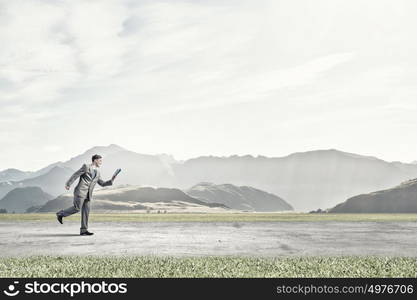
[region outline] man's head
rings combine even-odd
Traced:
[[[100,167],[102,163],[102,156],[101,156],[97,154],[96,154],[92,156],[92,162],[96,167]]]

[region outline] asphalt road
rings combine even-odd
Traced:
[[[23,221],[21,222],[0,222],[0,256],[59,255],[157,255],[184,256],[227,255],[258,256],[359,255],[410,256],[417,257],[417,222],[92,222],[89,229],[96,234],[92,236],[79,236],[79,222],[67,221],[62,225],[55,222],[40,221],[36,222]]]

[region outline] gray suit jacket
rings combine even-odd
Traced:
[[[92,199],[93,190],[97,182],[101,186],[109,186],[114,183],[110,180],[106,181],[102,181],[99,169],[97,168],[97,172],[95,177],[93,177],[94,174],[92,169],[92,164],[86,165],[88,164],[83,164],[81,168],[72,175],[66,183],[67,186],[71,186],[72,183],[78,178],[80,178],[78,183],[74,190],[74,198],[86,199],[87,195],[91,201]]]

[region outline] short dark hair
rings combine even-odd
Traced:
[[[92,160],[94,163],[94,160],[102,158],[103,157],[97,154],[96,154],[92,156]]]

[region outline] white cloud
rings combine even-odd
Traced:
[[[47,152],[56,152],[62,150],[62,147],[58,145],[45,145],[43,148],[44,151]]]
[[[343,143],[337,136],[342,129],[346,136],[360,136],[359,128],[368,127],[367,134],[396,125],[405,127],[404,137],[410,136],[417,125],[407,109],[415,104],[417,73],[417,41],[413,38],[416,22],[413,13],[416,7],[415,1],[336,1],[318,0],[312,3],[307,0],[291,1],[196,1],[147,1],[86,1],[78,0],[48,1],[22,0],[10,1],[0,0],[0,125],[0,136],[5,150],[0,155],[0,169],[7,167],[36,168],[55,160],[60,160],[97,144],[117,143],[141,152],[157,153],[166,152],[181,158],[203,154],[258,153],[268,155],[278,155],[306,149],[312,145],[319,147],[348,147],[350,151],[370,153],[388,159],[415,160],[413,148],[406,154],[382,139],[371,144],[360,142]],[[30,149],[39,158],[23,163],[13,158],[25,153]],[[340,124],[337,120],[355,120],[355,126]],[[319,143],[311,143],[313,135]],[[44,146],[45,139],[51,146]]]

